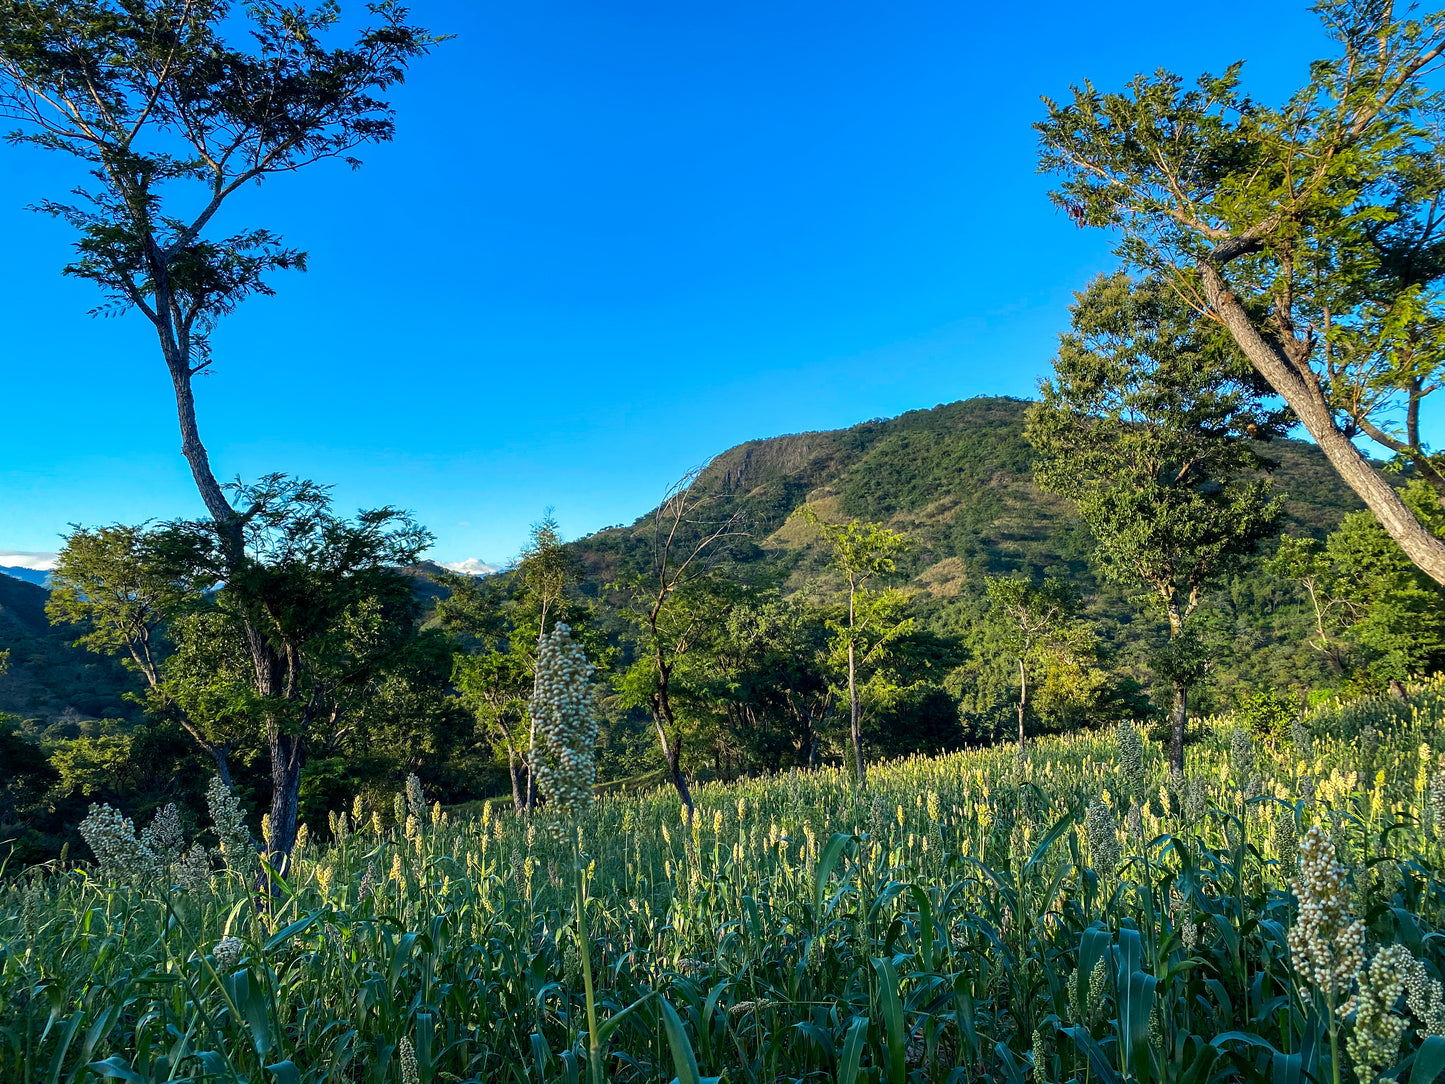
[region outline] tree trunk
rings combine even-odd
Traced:
[[[535,715],[531,719],[528,756],[527,761],[527,778],[524,809],[523,811],[529,815],[535,807],[536,800],[535,789],[535,774],[533,770],[536,754],[536,724]]]
[[[1171,774],[1182,774],[1184,761],[1184,743],[1187,720],[1187,681],[1180,668],[1180,661],[1176,651],[1172,665],[1174,672],[1169,675],[1173,691],[1173,705],[1171,711],[1171,719],[1169,753],[1169,763]],[[1181,613],[1176,596],[1170,595],[1166,601],[1165,606],[1170,626],[1171,645],[1177,646],[1179,638],[1184,635],[1186,611]]]
[[[228,763],[228,756],[226,748],[222,746],[212,746],[208,750],[216,761],[218,775],[221,781],[228,789],[232,789],[233,785]]]
[[[1187,685],[1183,680],[1176,678],[1173,682],[1173,705],[1171,713],[1171,733],[1169,749],[1169,762],[1171,774],[1176,772],[1182,774],[1184,761],[1184,742],[1187,718]]]
[[[525,802],[520,775],[520,767],[513,744],[509,739],[507,746],[509,769],[515,813],[520,816],[525,812]]]
[[[1021,753],[1025,748],[1025,719],[1028,689],[1026,668],[1022,656],[1019,660],[1020,680],[1020,694],[1017,706],[1018,724],[1018,746]]]
[[[861,715],[860,704],[856,686],[856,672],[854,643],[850,640],[848,647],[848,679],[850,703],[851,731],[851,738],[854,754],[857,783],[860,788],[866,785],[866,771],[861,732]]]
[[[1283,347],[1265,338],[1214,265],[1202,260],[1199,265],[1207,299],[1251,364],[1288,403],[1343,481],[1360,497],[1392,539],[1398,543],[1413,563],[1438,583],[1445,584],[1445,542],[1421,525],[1397,492],[1339,428],[1307,360],[1298,364],[1290,359]]]
[[[663,697],[654,696],[654,719],[670,780],[678,794],[689,824],[694,814],[694,807],[688,784],[680,766],[682,736],[674,730],[670,736],[667,716],[663,708]],[[671,710],[669,705],[666,712]]]
[[[304,744],[300,736],[281,733],[273,721],[268,727],[269,749],[271,763],[272,799],[270,815],[271,831],[269,850],[272,866],[279,872],[284,871],[284,862],[293,847],[296,835],[299,792],[304,755]]]

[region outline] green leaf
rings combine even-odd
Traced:
[[[640,998],[619,1012],[609,1018],[598,1026],[598,1045],[604,1044],[613,1032],[623,1021],[627,1017],[642,1006],[659,996],[658,992],[654,991]]]
[[[883,958],[877,958],[871,961],[879,976],[880,994],[889,1051],[889,1084],[906,1084],[906,1033],[902,1003],[899,993],[899,979],[891,961]]]
[[[662,996],[661,1001],[664,1028],[668,1039],[677,1075],[674,1079],[674,1084],[716,1084],[720,1077],[704,1078],[700,1076],[695,1056],[680,1016],[666,998]]]
[[[88,1068],[103,1077],[121,1079],[142,1084],[143,1078],[130,1067],[119,1055],[104,1060],[89,1063]]]
[[[1432,1084],[1445,1069],[1445,1036],[1432,1035],[1425,1038],[1415,1056],[1408,1084]]]
[[[286,1060],[265,1066],[265,1068],[276,1078],[277,1084],[301,1084],[301,1077],[298,1069],[290,1060]]]
[[[837,1084],[857,1084],[860,1068],[861,1057],[870,1021],[868,1017],[856,1017],[849,1027],[845,1037],[838,1075]]]
[[[815,868],[813,889],[814,919],[816,923],[821,921],[824,893],[827,882],[844,851],[850,844],[856,842],[855,837],[845,833],[834,833],[825,845]]]
[[[323,910],[311,914],[290,924],[272,936],[263,946],[263,953],[269,953],[287,940],[305,930],[325,916],[327,912]]]

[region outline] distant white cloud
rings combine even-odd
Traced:
[[[443,562],[442,567],[454,572],[469,575],[486,575],[498,571],[498,566],[493,566],[475,558],[470,558],[461,561],[451,562]]]
[[[58,554],[54,552],[20,551],[0,551],[0,566],[11,567],[20,567],[40,571],[51,571],[56,567]]]

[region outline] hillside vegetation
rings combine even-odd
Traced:
[[[1058,576],[1075,587],[1097,629],[1113,670],[1138,688],[1120,687],[1118,711],[1138,718],[1152,710],[1143,696],[1154,682],[1150,661],[1165,635],[1162,621],[1143,616],[1137,598],[1102,580],[1092,559],[1093,540],[1067,501],[1038,489],[1031,475],[1034,451],[1023,436],[1027,400],[980,397],[835,430],[746,442],[716,456],[701,475],[698,486],[718,496],[712,519],[740,511],[748,527],[746,539],[732,547],[729,575],[757,591],[808,592],[826,598],[839,587],[817,532],[794,514],[806,503],[825,519],[878,521],[904,534],[912,548],[899,560],[900,577],[922,630],[958,646],[977,641],[987,620],[986,575]],[[1312,616],[1299,586],[1269,575],[1258,560],[1207,598],[1205,619],[1218,663],[1198,693],[1201,710],[1227,708],[1256,688],[1293,689],[1298,696],[1329,681],[1323,658],[1307,642]],[[1361,505],[1312,444],[1282,439],[1262,446],[1285,506],[1284,532],[1322,537]],[[618,586],[648,567],[654,542],[654,513],[628,526],[609,528],[570,545],[584,570],[581,590],[598,601],[602,622],[613,639],[626,645],[635,633],[618,615],[630,599]],[[950,741],[989,739],[1011,690],[1012,675],[965,646],[953,654],[947,703],[935,699],[933,710],[963,716],[962,725],[941,718],[931,730],[955,728]]]

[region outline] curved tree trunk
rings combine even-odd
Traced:
[[[1216,266],[1206,261],[1199,263],[1206,298],[1249,361],[1291,407],[1338,474],[1363,501],[1390,537],[1396,541],[1414,564],[1438,583],[1445,584],[1445,542],[1422,526],[1400,496],[1338,426],[1323,392],[1302,349],[1298,359],[1290,357],[1289,344],[1270,340],[1259,330]]]

